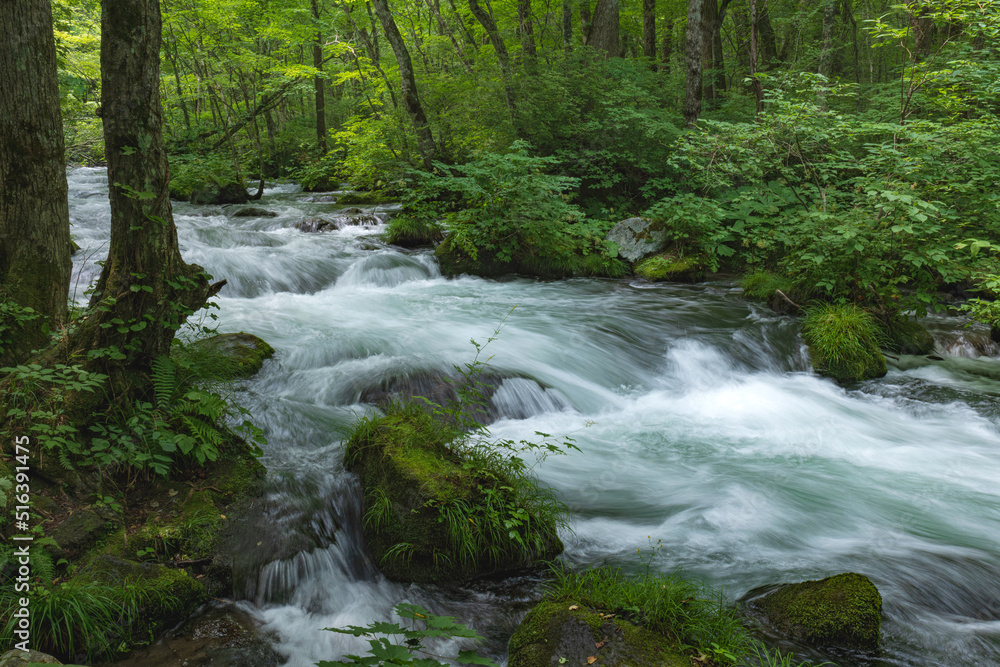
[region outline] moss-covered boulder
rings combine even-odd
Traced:
[[[679,650],[677,644],[663,635],[637,625],[615,614],[588,607],[578,602],[561,599],[557,600],[543,600],[528,613],[510,640],[508,667],[551,667],[555,665],[599,665],[611,667],[689,667],[692,658]]]
[[[344,463],[360,477],[364,500],[364,533],[368,547],[378,565],[389,578],[400,581],[427,582],[458,581],[485,574],[531,566],[538,561],[552,559],[564,549],[555,529],[562,507],[512,466],[484,452],[477,454],[459,430],[429,413],[423,406],[413,403],[388,405],[384,416],[361,419],[347,443]]]
[[[820,373],[841,382],[859,381],[882,377],[887,373],[886,360],[880,349],[884,342],[884,334],[880,326],[869,313],[851,304],[843,305],[831,304],[810,310],[804,320],[803,333],[814,368]]]
[[[60,523],[50,535],[58,545],[53,551],[59,558],[72,558],[95,543],[112,525],[94,511],[89,509],[80,509],[73,512]]]
[[[666,229],[662,224],[647,218],[635,217],[623,220],[616,224],[609,232],[606,237],[607,241],[615,243],[618,248],[618,256],[630,262],[635,262],[650,255],[661,252],[666,246],[668,241]]]
[[[245,204],[250,201],[249,193],[243,185],[236,183],[228,183],[221,185],[213,184],[191,189],[189,202],[193,204],[206,205]],[[174,192],[179,196],[183,196],[185,192]]]
[[[256,374],[263,367],[263,362],[274,355],[274,349],[264,340],[252,334],[240,332],[220,334],[193,343],[188,353],[198,366],[199,375],[204,378],[220,379],[243,378]]]
[[[35,650],[23,651],[19,649],[13,649],[0,656],[0,667],[25,667],[28,665],[41,664],[64,665],[59,660],[52,656]]]
[[[270,218],[277,217],[279,213],[258,207],[246,207],[237,210],[231,214],[231,217],[265,217]]]
[[[483,277],[496,277],[508,274],[517,274],[547,279],[558,279],[572,277],[599,277],[620,278],[628,274],[630,268],[621,260],[599,252],[558,254],[543,246],[523,248],[521,254],[508,261],[501,261],[493,254],[481,248],[474,257],[464,248],[454,242],[454,236],[447,236],[435,249],[442,273],[446,275],[475,275]]]
[[[743,599],[749,611],[764,627],[780,636],[814,646],[867,651],[874,651],[880,642],[882,598],[874,584],[865,575],[846,573],[819,580],[753,590]]]
[[[886,340],[885,347],[892,352],[909,355],[925,355],[933,353],[935,349],[935,339],[925,328],[915,321],[897,314],[893,314],[884,321],[884,326],[886,334]]]
[[[635,274],[647,280],[654,281],[692,282],[703,278],[705,270],[705,263],[700,256],[690,254],[682,255],[675,251],[657,254],[642,260],[634,268]]]
[[[376,205],[391,202],[391,198],[379,192],[356,191],[344,193],[337,198],[337,205]]]
[[[144,645],[163,630],[172,626],[189,616],[207,598],[204,586],[184,570],[151,563],[140,563],[104,554],[92,560],[72,582],[78,584],[94,583],[114,587],[128,587],[131,596],[137,601],[137,608],[130,625],[121,629],[123,642],[129,646]]]

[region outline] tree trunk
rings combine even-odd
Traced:
[[[117,350],[125,356],[121,360],[105,355],[96,365],[114,378],[126,371],[133,379],[136,373],[147,373],[154,358],[168,354],[173,335],[191,313],[200,308],[211,294],[207,275],[200,266],[186,264],[181,256],[168,193],[169,171],[162,136],[162,109],[159,91],[161,18],[158,0],[102,0],[101,68],[102,76],[102,113],[107,160],[111,210],[111,235],[109,253],[91,299],[89,313],[71,340],[70,351]]]
[[[401,78],[401,85],[400,89],[404,107],[409,115],[417,137],[417,144],[424,167],[429,171],[433,168],[433,161],[436,151],[436,146],[427,120],[418,96],[412,64],[408,51],[389,9],[387,0],[372,0],[372,4],[396,58]]]
[[[674,23],[673,19],[668,19],[665,28],[665,33],[662,38],[661,53],[661,69],[669,73],[671,70],[671,61],[673,49],[673,33]]]
[[[562,7],[562,38],[564,51],[569,54],[572,50],[572,38],[573,33],[572,28],[572,6],[570,0],[563,0]]]
[[[533,63],[536,57],[536,50],[533,30],[532,19],[531,0],[518,0],[518,24],[522,45],[522,50],[529,63]]]
[[[761,80],[757,77],[758,59],[757,1],[758,0],[749,0],[750,18],[750,55],[749,64],[751,83],[755,98],[755,108],[757,115],[763,112],[763,92]]]
[[[776,38],[770,19],[770,10],[766,0],[762,0],[761,4],[758,7],[758,16],[755,25],[757,31],[759,55],[758,62],[758,68],[767,69],[774,64],[778,56]]]
[[[836,0],[827,0],[824,8],[822,24],[821,50],[819,60],[818,73],[826,77],[830,77],[833,45],[833,29],[836,12]]]
[[[608,57],[621,57],[619,18],[619,0],[598,0],[594,13],[588,37],[587,44],[600,51],[604,51]]]
[[[716,74],[714,66],[714,27],[718,9],[717,0],[702,0],[702,9],[701,20],[702,32],[701,53],[703,77],[703,99],[710,102],[716,99]]]
[[[0,54],[0,180],[0,304],[9,303],[34,310],[38,317],[30,321],[16,322],[11,314],[0,310],[0,367],[19,363],[34,349],[44,346],[49,338],[45,329],[62,327],[66,321],[68,292],[71,271],[69,222],[64,150],[50,0],[13,0],[4,4],[0,16]]]
[[[491,15],[483,9],[477,0],[468,0],[470,9],[475,17],[486,31],[488,37],[496,52],[504,84],[507,107],[513,122],[516,114],[516,104],[512,84],[512,78],[509,55],[505,44]]]
[[[586,46],[589,42],[589,35],[591,26],[592,16],[590,6],[589,4],[590,0],[582,0],[580,6],[579,15],[580,13],[580,26],[582,39],[582,43]]]
[[[653,69],[656,69],[655,59],[657,55],[656,50],[656,0],[643,0],[642,6],[643,18],[643,55],[653,63]]]
[[[325,156],[327,152],[327,134],[325,100],[326,93],[325,88],[325,79],[321,76],[315,76],[314,81],[316,120],[316,129],[318,145],[318,152],[320,156]],[[316,42],[313,47],[313,55],[314,67],[322,73],[323,67],[323,41],[322,32],[318,29],[320,17],[318,0],[311,0],[312,16],[317,25]]]
[[[688,125],[693,126],[697,121],[701,111],[702,89],[702,38],[703,32],[701,22],[702,0],[688,0],[688,14],[686,30],[686,46],[685,50],[686,72],[686,80],[685,101],[683,111],[684,119]]]

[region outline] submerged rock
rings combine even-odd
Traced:
[[[205,205],[245,204],[250,201],[249,193],[243,185],[236,183],[230,183],[223,185],[212,185],[193,190],[190,195],[190,204]]]
[[[221,334],[195,342],[191,347],[206,357],[197,359],[200,374],[218,379],[252,376],[262,368],[263,362],[273,356],[274,350],[267,342],[251,334],[241,332]]]
[[[767,629],[781,637],[801,642],[816,647],[828,647],[853,650],[874,651],[880,642],[882,599],[876,587],[866,576],[854,573],[844,573],[820,580],[766,587],[752,591],[744,597],[744,603],[750,614]]]
[[[277,217],[278,213],[257,207],[247,207],[238,210],[230,215],[233,217],[265,217],[270,218]]]
[[[603,614],[598,610],[566,600],[544,600],[531,610],[510,639],[508,667],[551,667],[555,665],[585,665],[592,664],[612,667],[687,667],[692,664],[691,658],[680,651],[676,644],[662,635],[636,625],[613,614]]]
[[[636,261],[663,250],[667,243],[667,232],[661,225],[648,218],[635,217],[624,220],[616,224],[607,235],[607,240],[617,244],[619,257],[632,262]]]

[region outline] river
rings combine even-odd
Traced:
[[[688,285],[588,279],[554,281],[442,278],[432,253],[388,247],[377,237],[382,225],[347,225],[336,231],[309,234],[294,227],[305,216],[337,217],[341,208],[286,184],[267,189],[257,205],[279,214],[271,218],[229,217],[238,207],[174,205],[184,258],[229,281],[218,297],[220,330],[254,332],[278,351],[239,395],[267,436],[268,493],[246,542],[237,579],[241,605],[261,622],[290,667],[303,667],[367,649],[361,640],[320,630],[388,618],[395,603],[409,600],[458,617],[488,635],[487,651],[502,661],[506,640],[538,592],[534,580],[517,579],[449,589],[388,583],[367,558],[360,541],[357,481],[343,469],[341,439],[354,418],[373,408],[359,401],[367,388],[468,363],[476,354],[469,338],[484,342],[509,312],[500,336],[487,348],[491,368],[510,375],[492,400],[501,418],[489,427],[497,437],[531,438],[536,431],[573,437],[581,451],[549,458],[537,468],[542,482],[558,490],[573,513],[564,558],[574,565],[606,563],[636,569],[657,539],[663,542],[651,565],[666,571],[679,568],[737,598],[753,587],[856,571],[870,576],[884,596],[884,649],[876,661],[832,657],[840,665],[963,666],[1000,664],[1000,361],[980,356],[982,331],[965,331],[954,318],[934,317],[925,322],[938,338],[941,362],[905,357],[883,378],[844,389],[811,373],[795,320],[742,300],[732,280]],[[82,247],[75,259],[74,283],[78,300],[107,250],[109,215],[105,170],[80,168],[69,171],[72,233]],[[383,222],[391,208],[363,207]]]

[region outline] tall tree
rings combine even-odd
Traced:
[[[701,113],[702,93],[702,39],[703,33],[701,16],[702,12],[702,0],[688,0],[688,10],[685,47],[685,61],[686,65],[685,80],[685,99],[683,109],[683,115],[687,125],[694,125]]]
[[[117,391],[134,391],[143,385],[138,379],[149,370],[154,358],[167,354],[177,328],[223,284],[210,288],[207,275],[200,266],[186,264],[181,256],[168,193],[169,171],[162,135],[162,112],[160,89],[161,14],[158,0],[102,0],[101,36],[102,110],[111,210],[111,234],[109,252],[93,294],[88,314],[70,341],[71,351],[118,350],[124,358],[111,354],[100,358],[96,364],[111,375]]]
[[[488,37],[496,52],[504,83],[506,101],[509,112],[513,121],[516,113],[516,103],[513,88],[513,82],[509,55],[504,42],[493,18],[476,0],[468,0],[469,7],[474,16],[486,32]]]
[[[572,26],[572,5],[570,0],[563,0],[562,5],[562,19],[561,29],[564,52],[568,53],[571,52],[572,48],[573,31]]]
[[[418,95],[412,63],[409,53],[388,6],[387,0],[372,0],[372,4],[396,58],[400,72],[401,82],[400,90],[404,106],[411,120],[417,137],[418,149],[426,169],[432,169],[432,162],[436,153],[436,147],[431,130]]]
[[[521,38],[522,46],[522,50],[529,63],[533,63],[536,57],[536,51],[532,21],[532,15],[531,0],[518,0],[518,26]]]
[[[656,69],[655,59],[657,55],[656,40],[656,0],[643,0],[642,6],[643,24],[643,56],[653,61],[653,69]]]
[[[763,112],[763,90],[761,80],[757,77],[758,57],[757,0],[749,0],[750,22],[750,47],[749,64],[751,83],[754,92],[755,100],[755,110],[758,115]]]
[[[608,57],[621,57],[619,7],[619,0],[598,0],[594,11],[593,18],[588,35],[587,44],[600,51],[604,51]]]
[[[319,73],[314,79],[315,106],[316,116],[316,128],[318,147],[318,151],[321,156],[325,155],[327,151],[326,107],[325,102],[326,95],[325,86],[325,79],[322,73],[324,60],[323,53],[323,36],[320,27],[320,10],[318,0],[311,0],[312,15],[317,27],[315,42],[313,46],[313,61],[314,67]]]
[[[0,106],[0,222],[0,307],[4,302],[35,310],[35,319],[18,323],[0,308],[0,367],[16,363],[47,341],[46,327],[61,327],[66,320],[68,291],[71,271],[69,222],[62,122],[60,110],[54,37],[50,0],[12,0],[4,3],[0,13]]]

